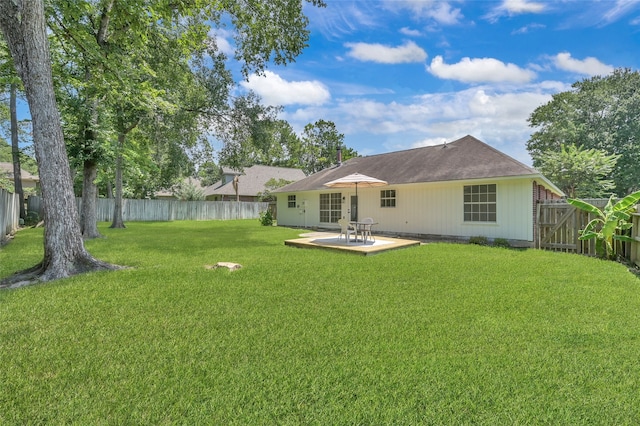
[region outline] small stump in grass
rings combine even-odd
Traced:
[[[228,262],[219,262],[214,265],[205,265],[206,270],[207,269],[211,269],[226,268],[230,270],[230,271],[234,271],[239,269],[242,268],[242,265],[236,263]]]

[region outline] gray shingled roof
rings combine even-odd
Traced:
[[[340,165],[320,171],[304,179],[286,186],[274,192],[287,192],[328,189],[322,184],[356,172],[387,181],[390,185],[399,184],[505,177],[526,176],[541,176],[538,171],[497,150],[472,136],[468,135],[460,139],[443,145],[430,146],[407,150],[350,159]]]
[[[239,180],[239,195],[244,196],[254,196],[266,190],[265,184],[271,179],[283,179],[289,181],[297,181],[306,177],[304,173],[301,169],[255,165],[244,169],[244,173],[240,173]],[[205,196],[216,195],[236,195],[231,181],[220,187],[220,182],[205,188],[204,192]]]
[[[0,173],[4,174],[8,178],[13,181],[13,163],[7,162],[0,162]],[[39,177],[36,175],[34,175],[23,169],[21,169],[21,176],[23,180],[39,181]]]

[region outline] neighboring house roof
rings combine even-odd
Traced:
[[[455,141],[441,145],[430,146],[363,157],[354,157],[337,166],[320,171],[304,179],[279,189],[273,192],[287,192],[328,189],[323,184],[356,172],[387,181],[389,185],[397,184],[420,183],[507,177],[529,176],[543,179],[547,185],[562,196],[563,192],[533,168],[529,167],[472,136],[468,135]]]
[[[304,173],[301,169],[256,165],[249,167],[245,168],[243,172],[239,172],[227,169],[223,169],[225,174],[230,174],[239,175],[238,182],[239,196],[256,196],[268,189],[264,186],[270,179],[293,181],[298,181],[306,177]],[[204,189],[205,196],[220,195],[231,195],[235,196],[236,193],[231,180],[223,184],[222,180]]]
[[[6,175],[6,177],[13,181],[13,163],[4,162],[0,162],[0,173]],[[34,175],[23,169],[21,169],[21,177],[23,181],[39,182],[39,177],[36,175]]]

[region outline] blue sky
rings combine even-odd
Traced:
[[[570,89],[572,83],[596,75],[606,75],[616,68],[640,69],[640,0],[583,1],[579,0],[542,1],[524,0],[484,1],[474,0],[458,1],[326,0],[327,8],[304,7],[312,30],[308,46],[292,65],[269,67],[264,76],[253,75],[240,86],[258,93],[266,104],[285,106],[282,116],[300,132],[305,124],[321,119],[332,120],[344,135],[346,145],[366,155],[443,143],[470,134],[526,164],[532,163],[524,145],[532,132],[526,120],[535,108],[549,101],[552,94]],[[217,32],[219,47],[230,47],[231,34]]]

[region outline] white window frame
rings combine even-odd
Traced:
[[[476,185],[464,185],[463,190],[463,218],[464,222],[493,223],[497,222],[497,184],[478,184]]]
[[[395,208],[397,204],[397,191],[394,189],[386,189],[380,191],[380,208]]]
[[[337,223],[342,216],[342,193],[326,193],[324,194],[319,194],[319,219],[320,223]]]

